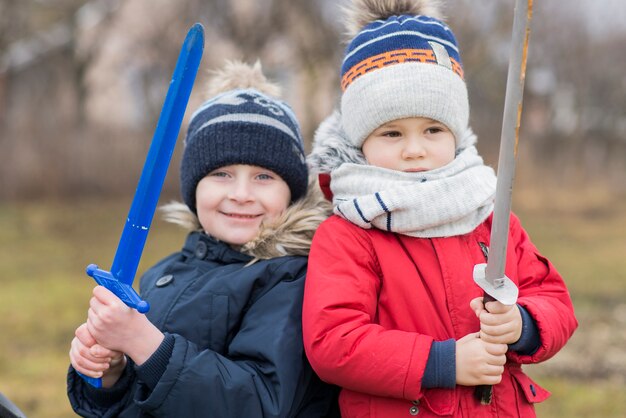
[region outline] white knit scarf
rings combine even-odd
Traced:
[[[426,172],[408,173],[367,165],[348,163],[343,164],[332,173],[331,182],[334,210],[336,214],[365,229],[376,228],[415,237],[429,238],[462,235],[470,232],[486,219],[492,211],[496,184],[496,177],[492,168],[484,165],[474,146],[468,146],[452,162],[443,167]]]

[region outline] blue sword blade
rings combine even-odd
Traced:
[[[131,207],[118,246],[111,268],[111,274],[122,283],[132,285],[144,247],[162,187],[175,146],[186,108],[202,55],[204,43],[204,32],[201,24],[195,24],[189,31],[183,45],[165,100],[161,113]]]
[[[86,273],[95,279],[97,283],[109,289],[127,305],[143,313],[149,310],[149,304],[142,300],[132,286],[169,164],[173,153],[180,128],[202,56],[204,44],[204,32],[201,24],[195,24],[189,31],[183,44],[144,166],[118,246],[110,272],[102,270],[92,263],[87,268]],[[77,373],[89,384],[97,388],[102,387],[102,380]]]

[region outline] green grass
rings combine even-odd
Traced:
[[[37,202],[15,205],[0,204],[0,278],[2,285],[0,301],[0,390],[30,417],[58,418],[72,416],[65,392],[65,374],[67,369],[69,345],[75,328],[84,321],[93,281],[84,273],[85,266],[93,262],[109,269],[128,208],[128,202],[72,201],[70,205],[57,202]],[[553,393],[552,398],[536,407],[541,417],[626,417],[626,403],[621,396],[626,389],[626,381],[617,377],[624,359],[624,332],[613,332],[615,325],[625,329],[623,316],[626,297],[626,204],[613,202],[606,205],[600,203],[572,206],[562,202],[557,205],[535,204],[517,200],[516,210],[537,246],[557,267],[568,283],[581,325],[571,342],[554,360],[530,369],[533,378]],[[155,219],[144,253],[140,272],[162,257],[178,249],[184,239],[184,231]],[[611,359],[605,359],[605,353],[613,353]],[[596,346],[588,344],[599,339]]]

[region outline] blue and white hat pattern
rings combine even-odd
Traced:
[[[193,115],[189,124],[181,166],[181,190],[184,201],[192,211],[196,212],[195,192],[198,182],[214,169],[233,164],[244,164],[260,166],[275,171],[288,185],[291,192],[291,200],[295,201],[306,193],[308,176],[303,142],[298,122],[292,110],[286,103],[266,95],[254,89],[236,89],[221,94],[203,103]]]
[[[370,133],[379,126],[392,120],[418,116],[431,118],[445,124],[454,134],[458,142],[468,126],[469,106],[461,59],[455,36],[448,26],[438,19],[427,16],[400,15],[374,21],[361,30],[350,43],[346,51],[341,70],[343,96],[341,105],[343,126],[353,145],[359,147]]]

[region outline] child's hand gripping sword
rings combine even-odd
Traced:
[[[533,0],[516,0],[515,5],[511,46],[499,157],[495,203],[487,264],[476,265],[473,272],[474,280],[485,292],[483,299],[484,303],[497,300],[506,305],[512,305],[516,303],[518,295],[518,288],[505,274],[505,267],[513,184],[521,119],[523,94]],[[490,404],[492,396],[492,386],[486,385],[476,386],[475,394],[482,404]]]
[[[149,304],[140,298],[132,286],[137,269],[167,171],[173,153],[180,128],[202,56],[204,44],[204,31],[201,24],[195,23],[188,32],[181,50],[141,175],[110,271],[101,270],[95,264],[90,264],[86,270],[88,275],[94,278],[96,282],[110,290],[128,306],[142,313],[149,311]],[[101,379],[80,375],[94,387],[101,387]]]

